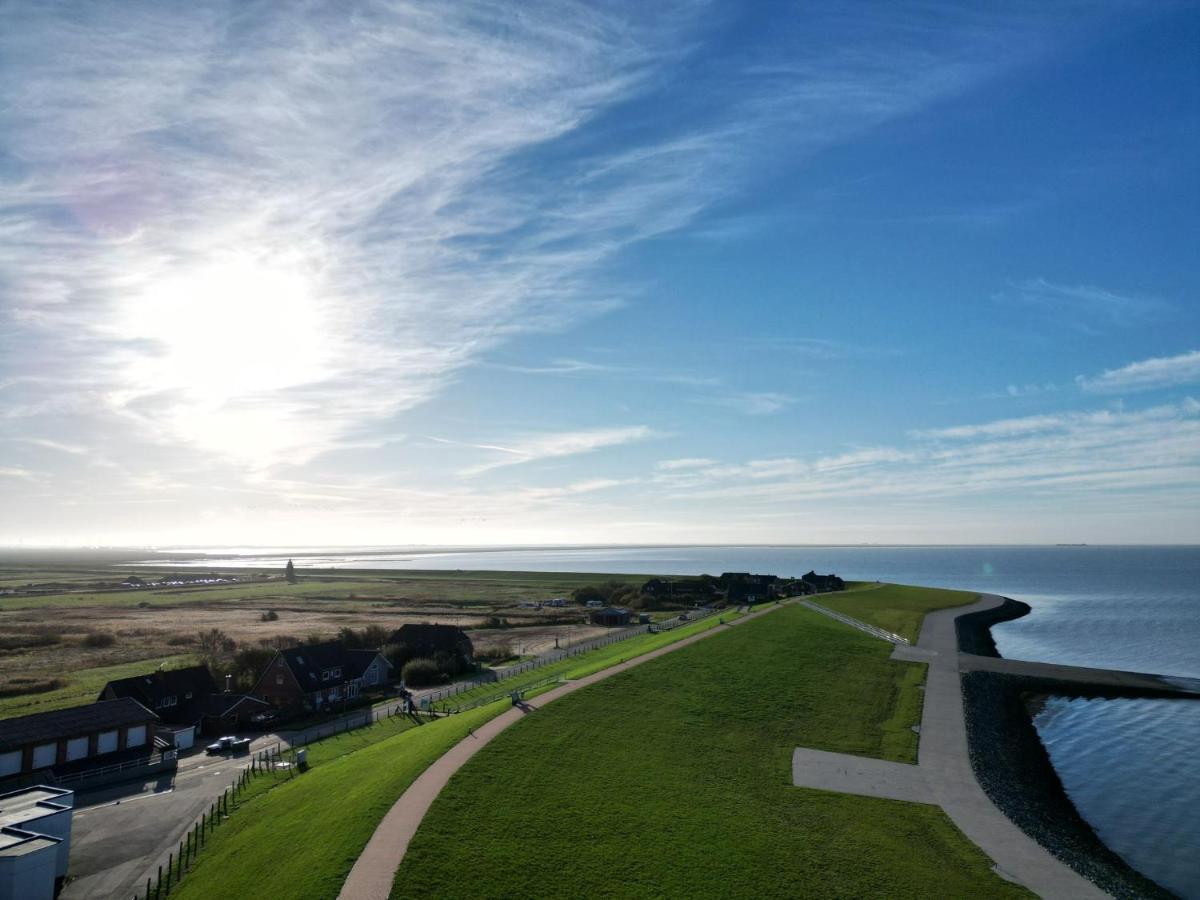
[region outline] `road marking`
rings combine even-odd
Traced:
[[[128,804],[137,800],[142,800],[166,795],[174,792],[174,788],[168,788],[167,790],[159,791],[146,792],[124,798],[108,803],[94,805],[78,811],[75,814],[75,818],[79,818],[100,810],[118,805]]]

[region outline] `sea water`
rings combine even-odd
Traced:
[[[813,569],[857,580],[877,580],[997,593],[1031,603],[1032,614],[992,629],[1001,655],[1012,658],[1200,678],[1200,547],[1089,547],[704,546],[441,550],[420,548],[296,555],[298,568],[471,569],[699,575],[735,570],[797,576]],[[1092,700],[1053,698],[1034,721],[1071,799],[1100,836],[1135,868],[1189,900],[1200,899],[1200,700]],[[189,561],[196,566],[243,566],[282,569],[286,556],[230,554]],[[151,563],[161,566],[169,554]]]

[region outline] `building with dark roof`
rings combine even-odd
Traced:
[[[823,575],[819,575],[810,570],[810,572],[802,576],[802,580],[811,585],[816,592],[820,592],[839,591],[844,589],[845,585],[844,580],[835,574]]]
[[[156,713],[164,724],[193,727],[204,733],[238,731],[249,725],[251,717],[270,708],[269,704],[244,694],[221,692],[207,666],[200,665],[172,670],[162,670],[109,682],[100,694],[101,700],[131,697]]]
[[[380,687],[387,683],[391,665],[378,650],[348,648],[341,642],[334,641],[317,644],[303,645],[278,651],[275,657],[264,670],[251,694],[256,698],[281,709],[302,709],[315,710],[358,697],[362,691]]]
[[[594,610],[590,615],[591,624],[612,627],[616,627],[629,625],[631,621],[631,614],[629,610],[615,607],[608,607]]]
[[[158,716],[134,699],[126,697],[73,707],[0,720],[0,778],[143,747],[149,752]]]

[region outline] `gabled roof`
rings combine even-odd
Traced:
[[[214,717],[223,717],[229,714],[239,707],[246,705],[245,709],[239,710],[243,714],[250,714],[270,709],[270,704],[257,698],[245,694],[221,693],[216,693],[207,697],[202,707],[203,715]]]
[[[142,724],[159,717],[132,698],[124,697],[119,699],[100,701],[90,704],[0,720],[0,751],[16,750],[30,744],[42,743],[114,729],[124,726]]]
[[[198,665],[174,670],[162,670],[108,682],[102,695],[111,689],[118,697],[132,697],[147,706],[152,708],[157,700],[164,696],[180,696],[190,692],[197,696],[217,692],[217,686],[207,666]]]
[[[343,684],[361,676],[379,654],[377,650],[363,649],[349,649],[341,642],[333,641],[319,644],[303,645],[279,651],[282,658],[293,674],[303,691],[310,692],[326,686]],[[323,673],[340,668],[340,676],[325,680]]]

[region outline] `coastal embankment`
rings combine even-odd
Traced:
[[[1136,870],[1104,844],[1071,802],[1033,724],[1032,715],[1048,696],[1188,696],[1159,676],[1093,670],[1094,679],[1072,671],[1070,679],[1013,671],[987,671],[962,658],[962,687],[970,760],[978,781],[988,796],[1019,828],[1059,859],[1115,897],[1169,898],[1175,896]],[[1007,598],[1003,606],[961,616],[955,621],[961,653],[1000,660],[990,629],[992,625],[1028,614],[1030,606]],[[1013,670],[1038,671],[1040,664],[1012,665]]]

